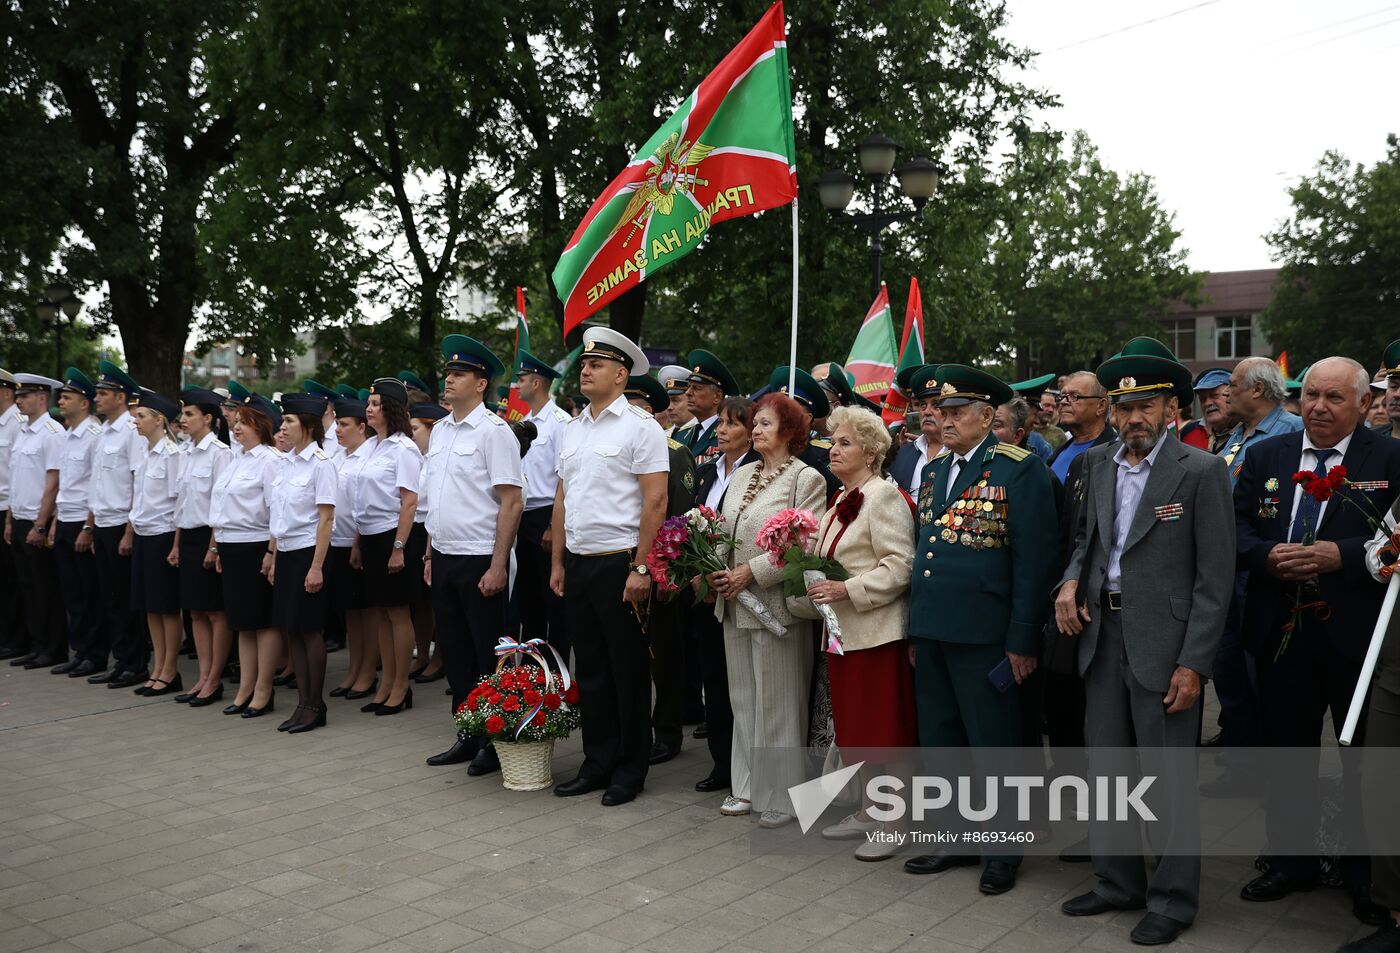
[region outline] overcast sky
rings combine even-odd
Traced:
[[[1059,96],[1063,106],[1045,117],[1060,129],[1085,129],[1110,168],[1150,173],[1165,207],[1174,211],[1193,269],[1216,271],[1274,266],[1262,236],[1289,213],[1287,188],[1330,148],[1368,166],[1383,156],[1386,134],[1400,129],[1400,1],[1377,0],[1009,0],[1011,40],[1040,52],[1028,78]],[[1094,40],[1090,38],[1138,24],[1143,25]]]

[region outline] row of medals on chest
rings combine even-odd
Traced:
[[[956,543],[977,548],[999,548],[1004,545],[1002,537],[1006,531],[1007,509],[1005,502],[1004,487],[988,487],[984,480],[970,491],[971,497],[958,499],[935,523],[943,527],[939,536],[947,543]]]

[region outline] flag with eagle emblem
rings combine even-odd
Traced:
[[[565,334],[609,302],[702,243],[711,224],[792,203],[797,194],[795,154],[783,8],[779,1],[681,104],[592,205],[570,239],[551,275],[563,304]]]

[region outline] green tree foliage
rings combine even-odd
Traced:
[[[1313,173],[1291,189],[1292,215],[1265,237],[1281,265],[1277,294],[1260,319],[1273,345],[1289,352],[1290,364],[1300,367],[1335,353],[1355,357],[1368,367],[1376,365],[1385,346],[1399,335],[1400,317],[1400,141],[1391,133],[1384,158],[1370,167],[1350,163],[1341,153],[1326,152]]]

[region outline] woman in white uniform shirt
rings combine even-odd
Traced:
[[[232,638],[225,613],[221,578],[215,569],[213,534],[208,521],[212,489],[231,459],[219,395],[207,390],[192,387],[183,392],[180,426],[189,439],[189,449],[180,455],[181,469],[175,519],[175,541],[167,559],[179,572],[181,608],[190,612],[192,632],[199,666],[199,678],[188,693],[177,695],[175,700],[201,708],[223,699],[222,675],[231,650]]]
[[[420,664],[410,673],[414,683],[429,683],[444,678],[445,672],[440,655],[433,653],[430,659],[430,647],[434,640],[434,618],[431,599],[431,587],[425,584],[422,598],[412,607],[415,632],[416,659]],[[433,403],[418,403],[410,408],[413,441],[426,460],[433,426],[449,413],[441,405]],[[409,555],[406,563],[412,568],[412,555],[416,550],[420,560],[426,553],[426,534],[425,525],[429,504],[425,484],[419,492],[413,528],[406,551]]]
[[[171,399],[143,389],[134,413],[136,430],[146,445],[136,465],[130,522],[133,529],[131,610],[145,613],[154,653],[151,678],[134,692],[139,695],[158,696],[184,690],[178,668],[179,650],[183,635],[180,612],[178,571],[166,561],[175,540],[175,513],[180,462],[177,447],[168,434],[168,422],[179,417],[179,406]]]
[[[407,551],[416,510],[422,455],[412,440],[406,388],[396,377],[374,380],[367,402],[367,422],[379,435],[354,479],[357,535],[351,562],[363,567],[371,627],[377,632],[383,675],[374,699],[360,710],[378,715],[393,715],[413,705],[409,676],[415,639],[410,606],[422,597],[422,552],[410,566]]]
[[[335,401],[336,429],[341,452],[337,460],[337,493],[326,582],[328,598],[344,616],[349,664],[345,679],[328,695],[353,700],[369,697],[374,691],[379,657],[377,633],[367,627],[365,608],[367,604],[362,569],[351,567],[351,552],[355,537],[354,509],[352,491],[355,475],[373,446],[374,431],[365,422],[366,409],[365,402],[352,397],[342,397]]]
[[[286,636],[299,694],[298,705],[292,716],[277,728],[295,734],[326,725],[326,708],[323,697],[326,657],[323,632],[326,609],[324,571],[330,543],[337,489],[335,466],[322,448],[326,397],[295,393],[282,397],[282,433],[290,449],[274,476],[270,514],[274,568],[269,578],[274,588],[272,616],[274,625]]]
[[[210,512],[218,568],[222,576],[225,608],[230,629],[238,634],[240,669],[239,689],[233,703],[223,709],[224,714],[256,717],[274,709],[274,690],[272,681],[281,651],[281,636],[272,624],[272,587],[265,576],[272,568],[270,517],[271,487],[281,457],[274,448],[274,426],[281,427],[280,413],[265,398],[250,394],[231,414],[231,434],[238,449],[212,490]]]

